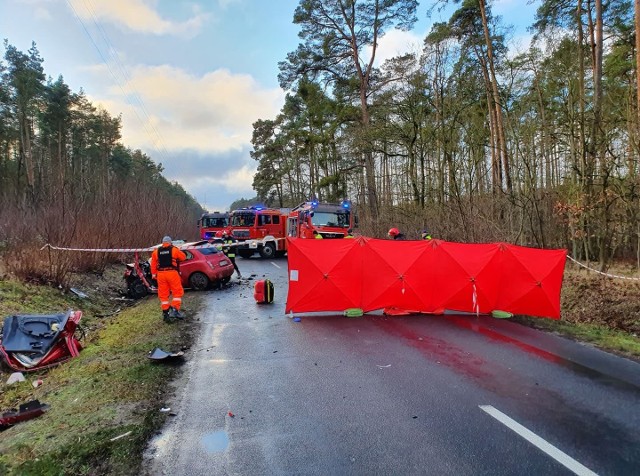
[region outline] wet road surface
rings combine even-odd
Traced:
[[[287,286],[287,258],[272,260],[238,259],[243,276],[255,275],[255,279],[206,293],[206,306],[200,314],[201,336],[188,355],[171,409],[177,414],[149,447],[148,473],[162,475],[393,475],[452,474],[459,475],[585,474],[640,475],[640,364],[549,334],[494,318],[456,315],[387,317],[378,315],[350,318],[333,315],[302,316],[299,323],[284,315]],[[275,302],[270,305],[257,305],[253,298],[253,283],[268,276],[275,284]]]

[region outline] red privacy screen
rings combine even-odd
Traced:
[[[567,250],[543,250],[500,243],[480,244],[463,244],[438,240],[420,241],[393,241],[361,237],[354,239],[317,240],[288,239],[289,287],[286,312],[340,312],[350,308],[360,308],[365,312],[387,308],[396,308],[428,313],[440,312],[444,309],[463,312],[486,313],[497,310],[519,314],[560,319],[560,294]]]

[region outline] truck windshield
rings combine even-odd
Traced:
[[[342,213],[324,212],[320,212],[316,211],[313,215],[312,220],[312,224],[315,226],[323,226],[345,228],[350,228],[350,219],[349,221],[350,213],[348,212]]]
[[[250,212],[242,212],[244,213],[239,213],[231,215],[231,226],[250,226],[254,225],[255,219],[255,214]]]
[[[228,219],[225,217],[204,217],[202,220],[202,227],[225,228],[228,224]]]

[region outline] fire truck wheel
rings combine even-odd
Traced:
[[[260,250],[260,255],[264,258],[269,259],[274,257],[275,255],[275,247],[273,243],[266,243]]]
[[[195,290],[206,290],[209,286],[209,279],[204,273],[198,272],[194,272],[189,278],[189,283],[191,288]]]

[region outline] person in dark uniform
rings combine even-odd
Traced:
[[[225,254],[229,259],[232,263],[239,279],[243,278],[242,277],[241,273],[236,263],[237,244],[225,231],[222,234],[223,245],[222,249]]]

